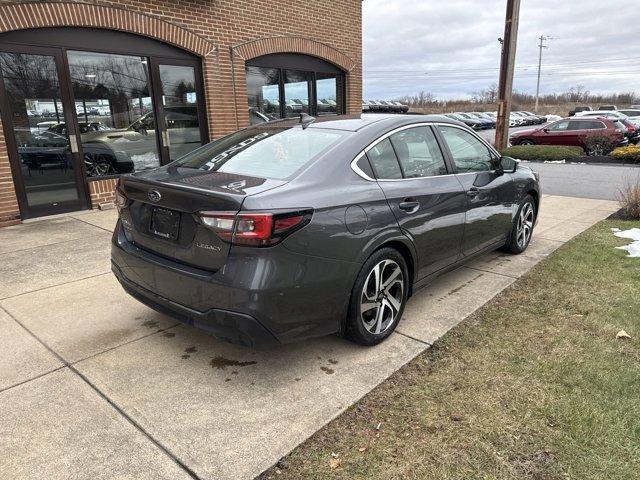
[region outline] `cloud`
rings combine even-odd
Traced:
[[[452,0],[442,1],[410,0],[364,0],[363,4],[364,98],[385,99],[416,93],[422,90],[434,93],[438,98],[455,98],[466,97],[498,80],[500,49],[497,39],[503,36],[506,0]],[[538,56],[538,37],[542,34],[552,37],[543,53],[541,93],[561,92],[576,84],[582,84],[593,93],[639,91],[638,82],[640,52],[636,53],[634,47],[637,36],[637,22],[629,18],[628,1],[570,0],[563,2],[548,0],[521,1],[520,19],[514,89],[535,94]]]

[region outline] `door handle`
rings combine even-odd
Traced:
[[[477,196],[480,192],[480,191],[481,190],[476,187],[472,187],[467,191],[467,195],[473,197]]]
[[[420,203],[414,199],[408,198],[403,201],[399,203],[399,208],[404,211],[408,213],[413,213],[419,209]]]

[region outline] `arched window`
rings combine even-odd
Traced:
[[[343,114],[345,110],[345,89],[344,72],[332,64],[315,57],[298,54],[272,54],[255,58],[246,62],[246,74],[247,92],[251,123],[255,124],[279,118],[292,117],[304,113],[315,116],[320,115]]]

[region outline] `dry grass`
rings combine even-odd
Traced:
[[[640,175],[634,180],[628,179],[623,187],[620,188],[617,195],[622,211],[624,217],[631,219],[640,219]]]
[[[629,479],[640,477],[640,263],[613,247],[625,243],[611,234],[610,227],[629,228],[638,222],[605,221],[562,248],[413,361],[261,476],[265,478],[306,479],[594,479]],[[617,330],[624,329],[633,337],[627,341],[615,340]]]

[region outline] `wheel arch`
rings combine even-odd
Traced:
[[[400,253],[404,259],[406,263],[409,275],[408,296],[410,298],[413,292],[413,287],[416,268],[416,260],[412,251],[406,244],[398,240],[391,240],[380,245],[373,253],[383,248],[390,248],[394,249]]]

